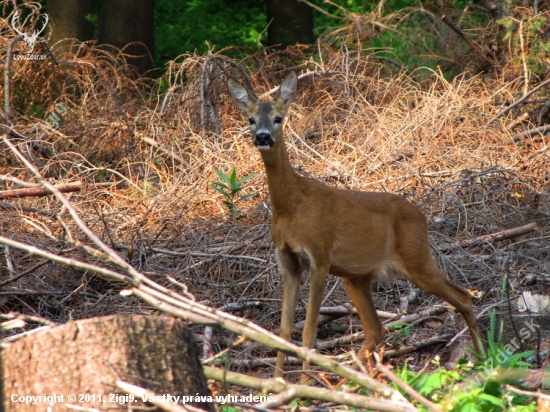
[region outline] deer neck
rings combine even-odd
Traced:
[[[285,144],[283,143],[274,147],[268,151],[261,152],[266,171],[270,196],[274,214],[280,215],[290,213],[293,211],[298,201],[298,195],[300,191],[297,187],[300,182],[300,178],[294,171],[291,165]]]

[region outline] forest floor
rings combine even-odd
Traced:
[[[94,54],[72,53],[68,44],[58,65],[39,66],[40,62],[12,61],[10,138],[47,180],[56,184],[83,182],[81,190],[66,194],[88,227],[144,275],[169,288],[181,290],[168,276],[185,285],[196,300],[216,308],[225,308],[274,332],[279,326],[282,286],[270,236],[270,203],[262,161],[247,132],[248,122],[231,102],[224,82],[231,76],[243,82],[251,72],[250,86],[259,96],[279,85],[288,66],[304,75],[286,124],[285,139],[295,171],[341,189],[394,192],[418,206],[427,216],[432,253],[450,280],[473,293],[475,309],[486,331],[491,307],[506,318],[519,316],[518,301],[523,293],[548,296],[550,283],[550,160],[548,136],[538,133],[527,137],[520,134],[537,126],[526,117],[514,124],[524,111],[536,111],[536,99],[489,122],[501,110],[521,96],[522,79],[459,76],[450,81],[436,71],[402,72],[377,60],[328,51],[322,63],[303,62],[300,50],[295,48],[259,67],[219,56],[186,56],[170,65],[162,91],[152,80],[135,78],[119,57],[100,50]],[[118,294],[126,286],[85,270],[71,268],[4,246],[0,253],[0,312],[21,314],[27,320],[26,331],[46,320],[57,323],[118,313],[149,314],[157,311],[139,299]],[[390,329],[385,339],[386,351],[418,345],[436,336],[445,336],[442,342],[391,360],[401,366],[406,360],[413,370],[422,370],[436,354],[455,362],[463,347],[454,352],[445,344],[465,326],[462,318],[441,301],[404,281],[374,285],[373,294],[377,309],[397,315],[444,307],[405,329]],[[76,241],[88,242],[55,197],[4,198],[0,205],[0,234],[72,258],[107,266],[98,256],[91,255]],[[274,352],[247,341],[231,351],[225,359],[227,369],[265,376],[272,374]],[[237,221],[230,219],[223,197],[211,187],[219,179],[216,169],[228,174],[234,167],[239,178],[255,172],[241,193],[254,195],[235,204],[245,217]],[[34,175],[4,145],[0,154],[0,170],[5,190],[23,188],[22,182],[36,182]],[[361,331],[358,317],[340,312],[319,328],[318,345]],[[339,278],[328,277],[323,308],[346,305],[351,302]],[[503,239],[488,237],[464,246],[456,243],[533,223],[537,226],[523,235]],[[325,345],[324,353],[339,355],[360,349],[361,339]],[[528,349],[548,350],[550,331],[542,329],[525,342]],[[239,336],[216,330],[211,341],[214,353],[228,347]],[[308,288],[305,276],[296,321],[304,319]],[[18,328],[0,332],[3,338],[23,332]],[[203,339],[204,327],[192,326],[199,340]],[[299,332],[292,340],[301,341]]]

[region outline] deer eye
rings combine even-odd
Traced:
[[[276,118],[275,116],[274,123],[279,124],[281,124],[283,119],[282,117],[278,116]]]
[[[250,125],[252,125],[256,124],[256,120],[253,118],[249,118]]]

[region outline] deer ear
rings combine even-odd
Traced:
[[[286,77],[282,83],[275,97],[275,100],[283,104],[286,110],[288,108],[294,99],[297,93],[297,76],[295,72],[291,71]]]
[[[257,98],[233,78],[229,78],[227,84],[230,95],[236,104],[243,112],[247,113],[248,111],[249,105],[256,102]]]

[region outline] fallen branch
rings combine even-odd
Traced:
[[[4,203],[0,204],[0,209],[5,210],[15,210],[41,214],[50,217],[55,217],[56,213],[51,211],[38,209],[29,207],[15,205],[9,204],[2,204]]]
[[[385,328],[392,329],[395,324],[411,324],[427,317],[432,317],[443,313],[448,312],[449,308],[441,306],[435,306],[417,313],[410,314],[399,316],[394,315],[391,322],[384,324]],[[353,334],[349,334],[345,336],[334,339],[317,344],[316,348],[320,350],[327,350],[346,345],[352,342],[364,340],[365,335],[364,330]],[[387,314],[387,312],[381,312],[383,314]],[[378,310],[377,313],[380,313]]]
[[[18,35],[11,41],[8,47],[6,55],[4,74],[4,112],[7,123],[11,125],[10,117],[11,113],[10,90],[11,70],[11,66],[13,55],[13,50],[16,44],[23,39],[24,36]]]
[[[50,261],[48,260],[44,260],[21,273],[1,282],[0,283],[0,288],[18,280],[23,277],[33,272],[43,266],[50,263]]]
[[[394,358],[402,356],[409,353],[423,350],[435,345],[445,343],[449,341],[453,336],[452,334],[447,334],[443,335],[439,335],[421,342],[419,344],[406,346],[393,350],[388,350],[384,352],[384,358]]]
[[[33,197],[39,197],[51,195],[54,193],[49,189],[40,187],[38,188],[27,188],[8,190],[0,191],[0,199],[14,198]],[[56,190],[62,193],[75,192],[80,190],[83,185],[81,181],[77,181],[77,182],[62,184],[54,186]]]
[[[546,124],[548,125],[541,126],[537,128],[527,130],[512,137],[513,142],[517,142],[527,137],[530,137],[538,134],[542,135],[545,133],[550,131],[550,124]]]
[[[180,318],[187,319],[190,314],[210,319],[222,328],[243,336],[263,345],[310,362],[324,369],[346,378],[366,388],[379,393],[383,396],[395,400],[405,400],[399,392],[365,374],[339,363],[333,359],[319,353],[315,350],[295,345],[280,337],[247,320],[215,309],[190,300],[172,291],[161,286],[147,278],[142,277],[142,282],[146,282],[149,286],[142,284],[124,292],[124,295],[132,294],[140,298],[155,308]]]
[[[320,314],[334,316],[343,316],[351,314],[357,314],[357,309],[349,304],[339,305],[341,306],[329,307],[320,307]],[[385,319],[392,319],[400,315],[393,313],[385,311],[381,311],[377,310],[377,314],[380,318]]]
[[[505,126],[506,131],[507,130],[510,130],[519,125],[529,117],[529,113],[527,112],[525,112],[523,113],[511,122]]]
[[[355,407],[381,411],[395,412],[418,411],[415,407],[409,404],[403,403],[398,403],[394,401],[369,397],[352,393],[348,393],[310,386],[291,384],[280,378],[264,379],[227,371],[212,367],[203,366],[204,373],[206,377],[217,381],[224,382],[263,391],[265,393],[281,393],[290,391],[295,392],[296,397],[303,399],[312,399],[341,404]]]
[[[439,247],[440,251],[448,251],[452,249],[461,247],[461,248],[473,246],[483,243],[492,243],[524,235],[532,232],[538,230],[538,226],[536,222],[533,222],[522,226],[504,230],[502,231],[473,238],[463,240]]]
[[[357,309],[348,304],[347,304],[336,307],[322,307],[320,310],[320,315],[317,320],[318,327],[324,325],[344,316],[353,314],[357,315]],[[393,319],[399,315],[392,313],[384,311],[376,311],[379,318],[384,319]],[[298,322],[294,324],[292,329],[292,333],[302,332],[304,328],[305,324],[305,320]],[[277,328],[273,332],[279,335],[279,329]]]
[[[487,63],[488,63],[490,67],[494,65],[494,62],[488,58],[478,46],[474,43],[463,33],[461,29],[456,26],[448,17],[444,15],[441,18],[443,22],[444,22],[467,43],[474,52]]]
[[[504,387],[508,390],[522,395],[531,396],[537,398],[541,398],[550,401],[550,395],[540,392],[536,392],[523,390],[519,388],[517,388],[509,384],[508,384]],[[538,409],[542,411],[544,409]]]
[[[242,255],[231,255],[218,253],[208,254],[210,253],[192,252],[179,252],[170,250],[155,248],[149,248],[146,250],[156,253],[169,255],[174,256],[189,257],[187,256],[196,257],[218,258],[233,259],[245,259],[255,261],[261,263],[267,263],[266,260],[250,256]],[[112,245],[116,249],[128,250],[129,246],[118,244]]]
[[[519,99],[510,105],[508,106],[496,115],[486,123],[487,127],[489,125],[503,115],[513,108],[524,102],[527,98],[540,89],[549,84],[550,84],[550,79],[547,80],[541,83],[530,91],[525,94]]]

